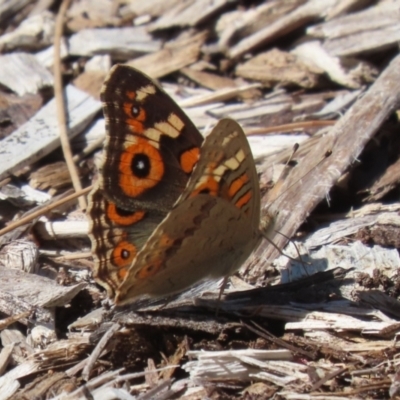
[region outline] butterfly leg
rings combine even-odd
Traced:
[[[227,277],[224,277],[222,284],[220,288],[219,295],[217,301],[217,305],[216,309],[215,316],[218,317],[221,301],[222,296],[224,291],[226,287],[228,282],[229,276],[225,276]]]

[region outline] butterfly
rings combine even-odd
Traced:
[[[237,122],[227,118],[218,122],[205,140],[187,116],[156,82],[138,70],[125,65],[116,65],[111,70],[102,88],[101,96],[106,124],[106,137],[99,176],[89,197],[88,218],[94,264],[93,275],[95,280],[108,291],[108,295],[118,305],[130,303],[143,297],[160,298],[181,292],[204,280],[226,277],[236,272],[265,236],[269,235],[273,226],[273,219],[264,220],[260,227],[260,191],[254,160],[245,134]]]

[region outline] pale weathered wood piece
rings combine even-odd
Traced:
[[[229,3],[229,0],[216,0],[212,1],[208,0],[189,0],[184,2],[180,2],[174,7],[166,12],[151,26],[151,30],[167,29],[179,26],[195,26],[203,22],[223,7]]]
[[[43,106],[43,97],[39,94],[27,94],[23,96],[19,96],[13,93],[6,93],[2,92],[0,96],[0,100],[4,107],[1,113],[0,119],[3,125],[1,132],[2,137],[6,136],[11,133],[26,122],[28,120]],[[6,126],[4,126],[4,122],[8,122]]]
[[[101,88],[105,78],[111,68],[112,64],[111,58],[108,54],[106,55],[99,55],[92,57],[85,65],[85,71],[76,77],[73,82],[76,87],[86,92],[95,98],[99,100]]]
[[[68,327],[69,330],[82,331],[93,331],[97,329],[99,325],[103,322],[105,318],[107,313],[105,309],[102,307],[94,310],[84,316],[79,318],[72,323]]]
[[[315,312],[310,312],[303,319],[298,322],[289,322],[285,325],[287,330],[327,330],[342,331],[359,332],[365,335],[375,335],[384,336],[386,331],[392,327],[395,328],[398,324],[397,320],[383,321],[366,321],[342,314]]]
[[[270,42],[280,36],[296,29],[310,21],[316,18],[319,18],[325,14],[328,9],[337,3],[337,0],[326,0],[322,2],[318,0],[311,0],[297,8],[255,33],[245,38],[228,50],[228,56],[233,59],[236,59],[260,46]]]
[[[104,28],[100,29],[88,29],[82,30],[70,37],[68,41],[69,45],[69,54],[76,56],[93,56],[99,54],[109,54],[113,57],[125,59],[136,57],[145,53],[151,53],[160,50],[162,41],[152,38],[144,27],[122,27],[124,28],[108,29]]]
[[[10,360],[10,356],[11,356],[14,345],[15,344],[11,344],[9,345],[3,345],[3,347],[1,351],[0,352],[0,374],[3,375],[7,367]]]
[[[374,31],[363,32],[349,36],[325,41],[323,46],[330,54],[340,56],[353,56],[362,53],[378,53],[391,48],[395,48],[400,39],[400,18],[396,25],[384,28]]]
[[[0,199],[9,201],[20,206],[25,206],[35,204],[43,204],[52,198],[49,194],[36,190],[27,184],[23,184],[19,186],[14,185],[10,184],[7,184],[0,188]]]
[[[171,380],[160,380],[161,383],[151,389],[147,383],[141,383],[132,385],[128,382],[140,378],[144,378],[148,375],[149,371],[145,371],[136,373],[129,373],[121,375],[123,368],[118,370],[107,371],[98,376],[92,378],[86,384],[81,386],[73,392],[68,393],[68,398],[75,400],[85,400],[87,391],[89,391],[93,399],[100,400],[114,399],[135,400],[139,398],[138,396],[132,396],[129,392],[144,393],[142,399],[165,399],[180,396],[187,386],[187,381],[182,385],[173,385]],[[60,393],[58,396],[52,397],[52,400],[65,400],[65,393]],[[74,367],[67,370],[67,374],[72,376],[76,374]],[[171,366],[156,369],[155,372],[159,372],[171,368]],[[58,360],[56,358],[53,364],[57,365]],[[122,384],[123,388],[118,388]],[[28,397],[32,399],[37,397]]]
[[[255,121],[259,121],[267,116],[282,113],[286,110],[290,110],[293,105],[291,97],[284,94],[279,94],[271,98],[263,99],[256,101],[251,104],[240,103],[223,105],[211,111],[210,114],[214,117],[218,119],[230,117],[236,120],[241,124],[245,124],[247,120],[254,122]]]
[[[45,323],[54,326],[54,314],[52,311],[40,306],[32,304],[24,300],[2,290],[1,286],[5,286],[8,282],[5,282],[6,274],[3,282],[3,276],[2,278],[0,288],[0,310],[3,314],[8,315],[27,313],[30,315],[34,310],[35,316],[35,321],[39,323]],[[29,321],[29,318],[22,318],[18,321],[23,324],[28,325]],[[2,274],[5,269],[2,267],[0,267],[0,271]],[[15,279],[8,283],[11,284],[9,285],[15,284]],[[26,275],[33,276],[35,275],[27,274]],[[11,290],[8,286],[8,290]],[[14,270],[18,272],[20,271]]]
[[[19,169],[36,161],[48,154],[60,145],[60,140],[58,134],[58,123],[56,118],[55,105],[54,99],[44,107],[30,120],[6,138],[0,142],[1,161],[0,168],[0,180]],[[69,118],[69,136],[73,137],[83,130],[101,108],[101,104],[86,94],[71,86],[66,87],[67,111]]]
[[[88,225],[88,221],[74,221],[69,220],[65,221],[50,221],[46,222],[42,221],[37,222],[35,226],[35,230],[39,235],[42,238],[46,240],[54,240],[61,239],[74,238],[87,237],[89,227]]]
[[[0,83],[15,92],[21,96],[28,93],[36,94],[39,89],[44,87],[53,85],[53,76],[44,66],[39,63],[34,55],[26,53],[11,53],[0,56]]]
[[[190,351],[186,353],[192,360],[187,362],[181,367],[190,374],[193,381],[205,379],[213,380],[222,378],[244,381],[251,380],[265,369],[271,373],[267,379],[280,386],[293,382],[299,379],[303,381],[308,379],[305,366],[299,363],[292,362],[293,356],[291,352],[285,349],[273,350],[245,349],[241,350],[213,351]]]
[[[38,258],[39,256],[38,246],[32,241],[28,240],[15,240],[1,247],[0,252],[0,265],[9,269],[12,268],[21,270],[28,273],[37,273],[39,270]]]
[[[48,11],[45,11],[40,14],[32,16],[23,21],[14,31],[4,34],[0,36],[0,49],[9,51],[15,49],[23,49],[36,50],[41,49],[52,44],[53,40],[55,20],[54,14]]]
[[[238,41],[258,31],[271,24],[282,16],[288,13],[303,4],[305,0],[294,0],[296,1],[284,2],[265,2],[256,7],[251,7],[244,11],[239,9],[222,14],[217,23],[215,29],[219,37],[218,44],[218,50],[225,52],[228,50],[230,45],[234,45]]]
[[[121,327],[118,323],[113,323],[97,344],[95,348],[88,359],[87,363],[84,368],[82,372],[82,377],[85,381],[89,380],[90,373],[93,368],[95,363],[105,349],[107,343],[111,340],[115,333],[119,331]]]
[[[300,242],[296,242],[303,259],[311,263],[305,266],[299,261],[295,261],[289,260],[284,256],[279,257],[276,262],[281,272],[281,283],[293,282],[299,279],[304,278],[315,273],[334,269],[338,267],[350,270],[346,274],[346,278],[350,278],[356,279],[359,274],[368,274],[372,276],[375,269],[379,269],[380,273],[389,277],[395,276],[400,260],[399,254],[393,249],[386,249],[377,245],[369,247],[356,240],[350,245],[327,245],[315,250],[311,250],[308,254],[308,248],[304,246]],[[362,290],[359,284],[352,282],[340,286],[340,292],[343,297],[353,301],[357,301],[356,289]],[[286,249],[288,255],[294,257],[298,254],[292,243]]]
[[[16,379],[10,378],[6,376],[1,376],[0,379],[0,391],[2,395],[2,399],[8,399],[12,398],[12,397],[20,387],[20,382]]]
[[[208,89],[215,90],[231,87],[236,87],[237,83],[231,78],[204,71],[202,70],[201,63],[199,62],[188,67],[180,69],[180,73],[184,75],[192,81],[201,86]],[[243,96],[239,96],[242,98],[256,98],[261,96],[261,91],[255,90],[250,93],[255,95],[251,97]]]
[[[305,243],[308,248],[313,248],[335,242],[347,236],[353,235],[363,228],[371,226],[375,226],[380,224],[382,220],[387,221],[390,219],[392,224],[400,226],[400,221],[398,215],[394,213],[379,214],[349,219],[339,220],[334,222],[327,227],[320,229],[312,234],[307,238]]]
[[[202,32],[197,35],[171,42],[170,42],[162,49],[153,53],[139,57],[131,61],[127,62],[127,64],[143,71],[151,77],[154,78],[158,78],[173,72],[193,63],[198,60],[201,48],[205,41],[207,36],[206,32]]]
[[[263,162],[267,156],[270,157],[274,154],[278,154],[284,150],[293,148],[295,144],[301,144],[309,140],[309,136],[306,134],[289,135],[281,134],[277,133],[278,134],[268,135],[255,135],[247,136],[248,141],[252,152],[253,157],[256,162]],[[244,132],[247,133],[251,128],[244,127]],[[263,167],[256,165],[259,171],[263,171]]]
[[[303,62],[301,58],[294,54],[276,49],[271,50],[260,54],[236,66],[235,73],[236,75],[244,78],[259,81],[268,87],[278,85],[297,85],[306,88],[311,88],[317,86],[319,76],[324,71],[310,63]]]
[[[212,111],[223,105],[222,103],[214,103],[212,104],[208,104],[204,106],[192,107],[184,110],[186,114],[192,121],[202,134],[204,135],[206,131],[208,131],[210,127],[214,126],[219,121],[208,113]],[[178,103],[179,105],[179,100]]]
[[[358,100],[336,124],[326,136],[322,138],[319,142],[293,171],[286,180],[282,188],[282,195],[271,206],[271,211],[279,210],[275,229],[288,237],[292,236],[311,211],[328,193],[331,187],[358,156],[366,144],[373,136],[387,117],[400,103],[400,56],[396,56],[362,98]],[[249,271],[251,277],[261,276],[267,263],[276,257],[277,251],[271,246],[262,245],[247,262],[247,266],[253,266]],[[283,248],[288,239],[276,233],[272,239],[279,248]],[[332,151],[332,155],[317,166],[318,161],[322,159],[327,151]],[[265,208],[265,197],[263,203]]]
[[[354,60],[354,63],[349,63],[348,60],[341,58],[332,54],[318,41],[311,41],[300,45],[293,50],[293,53],[305,62],[310,64],[324,72],[329,76],[332,81],[349,88],[358,89],[367,82],[372,82],[378,73],[378,70],[368,63],[361,61]]]
[[[400,38],[400,16],[398,11],[400,6],[400,1],[397,0],[389,2],[385,2],[358,12],[340,17],[324,23],[313,26],[307,29],[307,33],[312,36],[325,39],[323,46],[332,56],[349,56],[356,55],[363,52],[379,52],[385,49],[395,47]]]
[[[339,2],[334,6],[330,9],[328,10],[327,17],[326,19],[329,20],[335,18],[344,14],[350,10],[352,10],[356,9],[365,5],[365,0],[342,0]]]
[[[92,151],[102,147],[105,136],[105,122],[103,118],[99,118],[87,129],[83,132],[75,137],[71,142],[71,144],[74,150],[85,153],[87,150],[85,149],[92,149]]]
[[[54,46],[52,45],[45,49],[36,53],[35,56],[39,62],[40,63],[47,68],[52,68],[54,63]],[[62,61],[64,59],[69,55],[68,50],[67,43],[65,38],[61,38],[60,53],[60,57]]]
[[[290,96],[281,92],[273,96],[255,101],[251,104],[242,103],[224,104],[212,112],[212,115],[219,119],[231,115],[235,119],[244,119],[262,115],[262,110],[264,110],[264,115],[277,113],[281,113],[290,108],[293,103]]]
[[[184,108],[188,108],[217,102],[221,102],[229,100],[236,97],[240,94],[246,91],[261,87],[261,83],[254,83],[252,84],[247,84],[240,86],[223,88],[217,90],[213,92],[198,96],[193,96],[184,100],[180,100],[180,106]]]
[[[181,0],[165,0],[161,2],[158,0],[148,0],[144,1],[132,1],[126,4],[121,10],[121,15],[132,13],[137,16],[141,16],[147,14],[155,17],[163,15],[168,11],[172,9],[182,2]]]
[[[345,110],[353,104],[356,100],[359,97],[363,94],[363,90],[343,90],[336,93],[333,99],[320,110],[312,113],[308,115],[309,118],[334,119],[340,116],[343,112]]]
[[[74,32],[89,28],[96,28],[108,26],[117,26],[121,24],[121,19],[118,13],[119,2],[115,2],[106,0],[83,0],[72,2],[66,12],[66,24],[69,30],[75,31]]]
[[[0,274],[1,278],[0,283],[0,291],[16,297],[21,297],[25,302],[31,306],[50,307],[62,306],[70,302],[73,297],[86,285],[83,283],[68,287],[60,286],[54,281],[44,277],[32,274],[28,274],[18,270],[0,267]],[[22,310],[26,311],[30,310]]]
[[[309,35],[317,38],[332,39],[351,35],[362,32],[370,32],[375,30],[388,28],[399,24],[399,14],[400,0],[394,0],[390,1],[379,2],[375,5],[357,12],[336,18],[332,20],[311,26],[306,31]]]
[[[53,1],[51,0],[38,0],[34,5],[32,9],[30,9],[29,13],[29,17],[40,14],[45,11],[51,8],[53,4]]]
[[[26,6],[28,3],[29,5],[30,0],[1,0],[0,3],[0,23],[3,24],[6,20]]]

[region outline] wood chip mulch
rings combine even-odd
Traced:
[[[294,0],[290,1],[186,0],[82,0],[54,2],[45,0],[0,0],[0,399],[277,399],[298,400],[327,399],[400,399],[400,372],[397,337],[400,326],[400,201],[400,55],[400,0]],[[106,131],[99,98],[101,86],[112,64],[127,63],[159,81],[204,134],[224,116],[238,120],[248,137],[259,173],[263,207],[278,213],[273,243],[263,242],[231,280],[222,300],[218,302],[218,281],[193,289],[172,300],[143,305],[142,309],[115,309],[106,298],[106,292],[93,281],[85,196],[93,180]],[[290,158],[296,143],[298,148],[282,186],[273,186]],[[72,158],[61,150],[61,129],[68,135]],[[71,163],[84,190],[76,195],[71,179]],[[65,115],[56,112],[64,99]]]

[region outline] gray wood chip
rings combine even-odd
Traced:
[[[146,28],[142,27],[126,27],[114,29],[88,29],[82,30],[72,36],[69,40],[69,51],[70,55],[79,56],[93,56],[99,54],[109,54],[114,57],[125,59],[133,58],[143,54],[158,51],[161,47],[161,41],[153,39],[147,32]]]
[[[0,56],[0,83],[7,87],[21,96],[27,93],[35,94],[40,89],[44,87],[53,85],[53,75],[42,65],[41,65],[33,54],[23,53],[13,53]]]
[[[44,107],[30,120],[0,142],[0,152],[2,156],[2,161],[0,167],[0,180],[19,169],[36,161],[48,154],[60,145],[60,141],[58,133],[58,125],[56,114],[55,102],[54,99]],[[90,96],[72,86],[68,86],[66,90],[67,108],[67,112],[69,116],[69,136],[73,137],[82,131],[92,119],[95,114],[100,110],[101,104]]]

